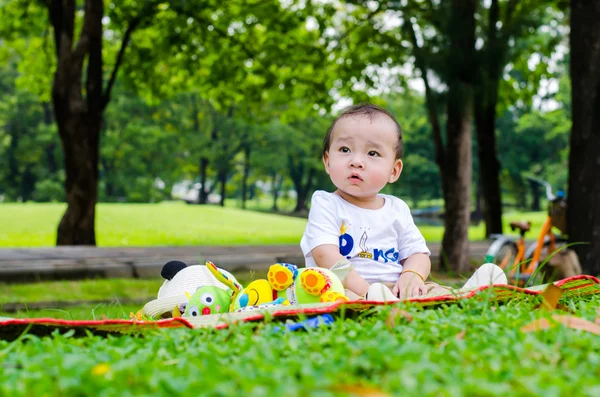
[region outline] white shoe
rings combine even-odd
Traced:
[[[508,284],[507,278],[503,270],[498,266],[492,263],[486,263],[478,268],[470,278],[466,282],[461,289],[469,289],[483,286],[487,286],[491,284]]]
[[[382,283],[375,283],[370,286],[366,295],[365,296],[365,300],[371,301],[384,302],[396,302],[400,299],[393,295],[392,291]]]

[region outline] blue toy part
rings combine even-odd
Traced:
[[[289,305],[289,301],[282,297],[280,297],[270,302],[264,303],[257,305],[252,305],[248,306],[248,305],[243,306],[236,310],[236,312],[249,311],[268,308],[279,306]],[[240,303],[246,303],[248,298],[243,295],[240,298]]]
[[[296,280],[298,273],[298,268],[296,265],[288,263],[277,263],[285,267],[291,271],[293,275],[293,280]]]
[[[333,317],[329,314],[322,314],[324,315],[319,315],[306,320],[300,321],[301,322],[288,323],[283,327],[278,326],[274,327],[274,332],[295,331],[302,330],[306,330],[309,328],[317,328],[325,326],[330,326],[334,321]]]

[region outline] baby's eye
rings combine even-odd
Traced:
[[[350,151],[350,149],[346,147],[341,147],[339,150],[340,152],[345,153],[349,153]]]
[[[368,154],[370,156],[376,157],[380,157],[380,154],[378,152],[374,151],[369,151]]]

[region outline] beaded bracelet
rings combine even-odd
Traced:
[[[420,277],[423,282],[425,282],[425,279],[421,274],[414,270],[410,269],[404,269],[401,273],[401,275],[408,272],[413,273]]]

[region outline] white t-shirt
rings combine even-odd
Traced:
[[[301,248],[306,259],[306,267],[317,267],[311,251],[320,245],[331,244],[338,246],[342,255],[350,260],[359,274],[369,283],[380,282],[396,282],[402,270],[401,261],[416,253],[431,254],[422,235],[414,223],[407,204],[394,196],[379,194],[385,201],[383,207],[376,210],[364,209],[349,203],[336,194],[316,190],[312,197],[308,223],[301,241]]]

